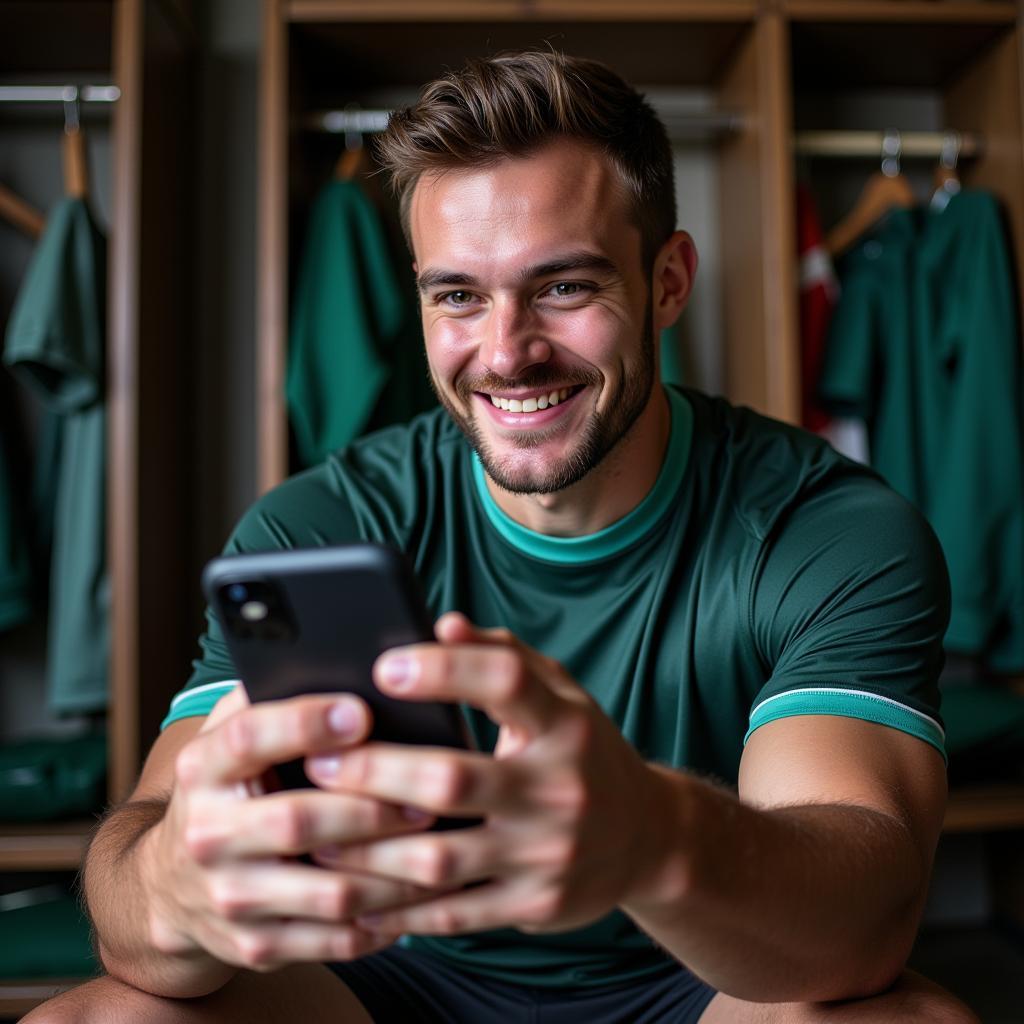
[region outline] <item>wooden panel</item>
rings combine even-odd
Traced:
[[[846,23],[867,22],[886,23],[904,23],[913,22],[919,25],[951,23],[970,24],[1011,24],[1016,17],[1015,0],[963,0],[937,3],[932,0],[783,0],[783,8],[787,16],[794,20],[833,21]]]
[[[55,979],[7,980],[0,982],[0,1017],[10,1017],[19,1018],[46,1000],[89,979],[57,978]]]
[[[114,24],[114,80],[122,92],[115,107],[112,128],[113,154],[112,221],[115,226],[110,242],[108,295],[108,546],[112,593],[111,697],[108,719],[109,753],[109,792],[114,801],[126,797],[134,782],[134,767],[139,761],[138,719],[139,655],[138,563],[137,558],[139,507],[136,474],[138,462],[138,358],[140,191],[142,108],[142,0],[116,0]]]
[[[325,106],[343,97],[358,99],[373,91],[405,86],[414,91],[450,67],[460,67],[469,56],[485,56],[503,51],[549,47],[603,61],[637,86],[666,86],[709,85],[728,62],[747,26],[742,20],[719,19],[698,24],[677,20],[652,21],[568,20],[462,21],[454,24],[436,21],[394,23],[383,21],[342,24],[305,24],[292,27],[293,57],[314,106]]]
[[[525,19],[622,20],[690,20],[753,19],[758,6],[757,0],[635,0],[631,3],[620,0],[290,0],[285,7],[286,20],[315,22],[373,20],[455,20],[468,19],[480,21]]]
[[[78,868],[94,823],[88,820],[69,822],[48,822],[31,825],[20,825],[8,824],[0,825],[0,871],[74,870]]]
[[[750,111],[743,131],[723,142],[720,152],[720,217],[722,228],[723,291],[727,299],[723,312],[727,396],[733,401],[795,423],[799,413],[795,294],[795,242],[793,238],[793,184],[790,152],[791,122],[784,27],[779,15],[764,15],[746,41],[721,85],[718,98],[722,107]]]
[[[187,246],[190,175],[181,173],[181,161],[189,154],[188,71],[182,60],[181,19],[166,20],[161,5],[151,0],[118,0],[115,9],[114,78],[121,90],[113,125],[113,224],[110,257],[108,349],[109,422],[108,545],[113,588],[110,735],[110,798],[118,802],[130,793],[142,760],[172,693],[182,685],[194,643],[188,611],[196,583],[184,577],[189,539],[185,472],[188,438],[183,368],[190,334]]]
[[[1024,303],[1024,110],[1021,97],[1022,83],[1020,28],[1006,36],[969,66],[945,92],[946,123],[952,128],[979,133],[985,142],[982,156],[964,166],[963,179],[966,186],[990,190],[1000,197],[1007,215],[1018,276],[1018,296]]]
[[[287,420],[284,397],[287,318],[288,236],[287,213],[287,112],[288,64],[287,39],[280,0],[265,0],[260,88],[258,272],[257,307],[257,396],[258,452],[257,485],[261,493],[281,482],[288,473]]]
[[[838,90],[871,87],[926,88],[941,87],[986,48],[1012,29],[1012,20],[1004,17],[991,21],[918,22],[908,17],[898,21],[844,23],[826,20],[798,21],[792,24],[793,80],[799,90],[819,89]],[[940,11],[949,5],[935,4]]]
[[[109,0],[0,0],[0,68],[5,77],[18,78],[26,74],[46,76],[49,70],[63,74],[78,72],[107,74],[111,66],[112,4]]]
[[[978,832],[1007,830],[1024,828],[1024,785],[994,785],[965,787],[951,790],[943,827],[943,832]]]

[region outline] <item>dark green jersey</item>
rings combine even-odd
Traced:
[[[868,470],[846,461],[818,438],[694,392],[669,389],[673,426],[663,467],[652,492],[628,515],[596,535],[555,539],[525,529],[499,510],[485,487],[482,471],[460,433],[440,410],[365,439],[267,494],[246,514],[227,546],[230,552],[323,545],[363,539],[394,544],[412,558],[434,614],[459,609],[481,626],[507,626],[526,643],[557,659],[591,693],[645,758],[735,782],[746,733],[776,718],[804,713],[855,716],[902,730],[943,749],[936,685],[948,612],[948,580],[938,542],[916,511]],[[587,928],[557,935],[528,936],[511,929],[455,938],[407,940],[465,964],[466,968],[535,985],[586,985],[658,968],[666,960],[624,915],[616,912]],[[166,720],[207,712],[235,678],[216,623],[212,618],[192,677]],[[479,713],[469,712],[477,738],[486,750],[495,740],[494,726]]]
[[[832,409],[864,418],[868,424],[872,464],[890,484],[923,512],[942,543],[952,582],[952,614],[945,642],[951,651],[984,656],[1000,671],[1024,670],[1024,428],[1017,308],[1004,229],[996,198],[983,191],[965,191],[953,196],[942,212],[926,209],[894,210],[841,264],[843,295],[831,323],[820,392]]]
[[[46,228],[26,274],[7,328],[3,360],[38,394],[48,413],[38,465],[37,490],[52,498],[52,547],[47,662],[49,706],[58,713],[94,712],[106,707],[109,651],[109,582],[106,569],[105,456],[105,343],[106,243],[87,205],[82,199],[63,198],[49,214]]]

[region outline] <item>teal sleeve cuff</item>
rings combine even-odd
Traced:
[[[239,684],[239,680],[227,680],[206,684],[181,691],[172,700],[168,714],[160,725],[161,732],[173,722],[186,717],[204,716],[210,713],[217,702],[233,690]]]
[[[947,763],[944,731],[935,719],[892,698],[860,690],[821,687],[785,691],[761,701],[751,712],[749,728],[744,738],[744,745],[756,729],[772,721],[786,717],[821,714],[856,718],[895,728],[925,741],[937,749]]]

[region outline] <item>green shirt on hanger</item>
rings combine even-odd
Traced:
[[[47,663],[49,708],[61,714],[100,711],[107,703],[109,632],[109,589],[106,568],[105,435],[105,336],[106,242],[83,199],[64,198],[53,208],[20,290],[7,328],[4,362],[40,396],[49,416],[56,418],[59,431],[58,471],[54,501]]]
[[[300,463],[304,466],[314,465],[367,430],[403,421],[436,404],[428,382],[413,277],[399,271],[379,214],[357,181],[334,179],[322,189],[311,211],[303,256],[294,293],[287,368],[286,395]]]
[[[842,297],[831,324],[820,390],[831,408],[863,417],[869,426],[872,466],[927,516],[942,543],[950,571],[953,605],[946,645],[952,651],[986,655],[993,669],[1010,671],[1024,668],[1024,430],[1017,308],[1003,226],[996,198],[980,190],[954,194],[944,210],[894,210],[840,265]]]

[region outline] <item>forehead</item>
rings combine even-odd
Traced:
[[[536,261],[559,250],[595,249],[610,255],[635,249],[639,259],[640,233],[633,221],[625,187],[610,160],[591,145],[560,139],[525,157],[506,159],[487,167],[454,169],[422,175],[415,188],[409,209],[409,222],[415,256],[420,267],[472,263],[476,273],[500,269],[502,265]]]

